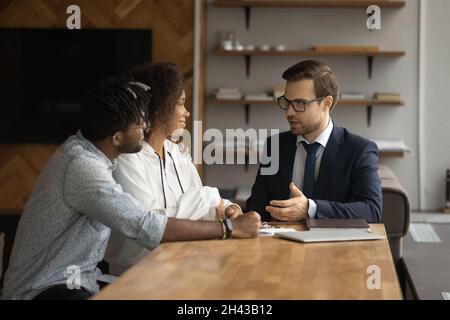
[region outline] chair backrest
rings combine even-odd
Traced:
[[[410,206],[408,194],[402,186],[397,178],[389,167],[382,165],[380,165],[378,172],[382,182],[383,205],[382,212],[382,222],[385,226],[389,240],[393,257],[396,264],[402,255],[402,238],[407,234],[410,220]]]

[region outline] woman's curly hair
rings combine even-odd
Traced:
[[[151,87],[151,99],[148,105],[149,133],[156,126],[161,123],[167,123],[174,111],[178,100],[184,89],[184,78],[180,70],[176,64],[170,63],[157,63],[153,64],[147,63],[136,67],[129,71],[128,76]]]

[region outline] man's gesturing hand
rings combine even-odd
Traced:
[[[309,204],[308,200],[302,192],[291,182],[290,185],[291,194],[291,198],[287,200],[274,200],[270,201],[270,206],[266,206],[266,211],[270,213],[272,217],[278,220],[288,222],[300,221],[307,217],[308,215]]]

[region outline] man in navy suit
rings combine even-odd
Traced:
[[[337,101],[339,91],[337,78],[330,67],[320,62],[310,60],[299,63],[289,68],[282,75],[286,81],[285,94],[278,99],[278,104],[285,112],[291,130],[270,138],[266,141],[266,153],[273,149],[272,143],[279,143],[278,154],[268,154],[270,161],[279,161],[279,170],[273,175],[264,175],[264,168],[274,164],[261,164],[250,197],[247,201],[247,209],[260,213],[264,221],[276,220],[289,222],[298,221],[308,218],[362,218],[371,223],[380,223],[382,202],[381,181],[378,175],[378,149],[375,143],[351,133],[347,130],[336,126],[330,118],[330,114]]]

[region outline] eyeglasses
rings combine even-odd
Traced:
[[[286,110],[288,109],[291,104],[293,108],[296,112],[304,112],[306,108],[306,105],[317,101],[321,101],[326,97],[322,97],[311,100],[297,99],[293,100],[289,100],[284,96],[282,96],[277,99],[278,104],[281,109]]]

